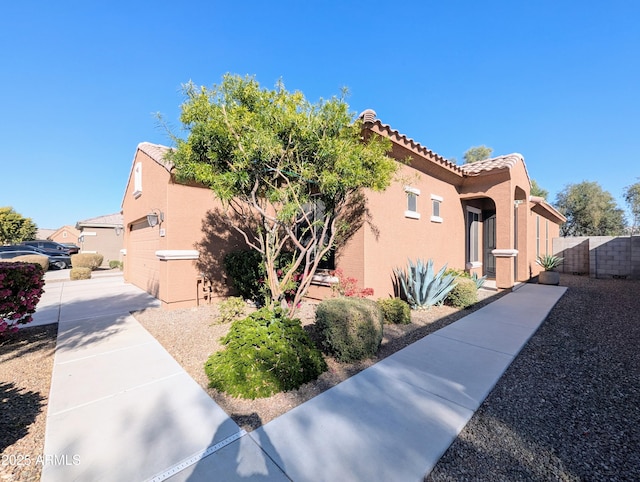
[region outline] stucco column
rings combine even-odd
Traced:
[[[496,202],[496,248],[493,252],[496,264],[496,287],[502,289],[511,289],[514,285],[514,257],[517,252],[514,247],[514,205],[512,200],[505,200],[501,203]]]

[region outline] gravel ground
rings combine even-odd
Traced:
[[[570,287],[545,322],[518,356],[459,436],[425,480],[430,481],[489,480],[513,480],[540,481],[555,480],[640,481],[640,281],[622,280],[594,280],[584,277],[561,275],[561,285]]]
[[[21,481],[35,481],[40,480],[42,465],[38,457],[43,455],[47,403],[49,394],[57,332],[57,324],[39,327],[25,328],[14,334],[8,335],[0,340],[0,480]]]
[[[136,318],[231,417],[243,428],[248,431],[253,430],[337,384],[407,345],[485,305],[495,299],[506,294],[483,290],[479,292],[480,302],[464,311],[447,306],[437,306],[425,311],[412,312],[412,323],[407,325],[385,325],[383,344],[376,358],[350,364],[340,363],[332,358],[326,358],[329,369],[315,381],[306,384],[296,390],[280,393],[271,397],[252,400],[235,398],[208,387],[208,379],[204,371],[204,365],[210,355],[223,348],[219,341],[228,330],[231,324],[214,324],[218,313],[216,305],[181,310],[165,311],[159,308],[148,309],[134,314]],[[297,315],[313,337],[313,328],[315,304],[305,303]]]
[[[592,280],[588,278],[562,275],[561,284],[570,288],[549,317],[523,350],[426,480],[440,481],[481,480],[640,480],[640,281],[616,280]],[[57,325],[25,329],[0,341],[0,451],[3,458],[0,467],[0,480],[32,481],[40,479],[41,467],[33,460],[43,453],[47,400],[49,393]],[[202,307],[197,309],[172,311],[148,310],[135,315],[145,326],[205,389],[208,383],[202,367],[209,354],[220,348],[218,341],[229,325],[214,325],[216,307]],[[298,390],[255,401],[232,399],[207,388],[211,396],[246,429],[251,430],[323,391],[373,363],[378,359],[346,366],[329,359],[330,371]],[[446,307],[438,307],[428,312],[413,313],[412,325],[387,327],[379,359],[469,313]],[[301,317],[307,326],[313,318],[313,305],[307,305]],[[29,457],[31,463],[16,464],[16,456]]]

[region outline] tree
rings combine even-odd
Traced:
[[[29,218],[24,217],[18,213],[11,207],[0,207],[0,245],[7,244],[16,244],[26,240],[31,240],[35,239],[37,228],[36,224]]]
[[[471,147],[465,152],[463,156],[465,163],[471,163],[487,159],[492,155],[493,149],[489,147],[482,145],[483,146]]]
[[[557,209],[567,218],[567,222],[562,226],[560,232],[562,236],[614,236],[622,234],[625,228],[625,220],[623,210],[619,208],[611,194],[603,190],[597,182],[585,181],[581,183],[568,185],[557,195],[555,204]]]
[[[624,199],[627,204],[631,214],[631,221],[630,232],[632,235],[638,232],[640,225],[640,182],[637,182],[624,188]]]
[[[548,191],[544,189],[539,186],[535,179],[531,179],[531,186],[530,195],[540,197],[546,199],[548,196]]]
[[[361,121],[354,118],[342,96],[311,103],[299,92],[288,92],[280,81],[273,90],[263,89],[254,78],[226,74],[221,84],[208,89],[190,83],[185,86],[186,101],[182,104],[181,121],[189,133],[186,139],[175,139],[177,147],[172,156],[178,179],[206,184],[224,204],[228,224],[243,236],[248,246],[260,253],[266,273],[266,283],[271,295],[271,307],[284,303],[285,291],[291,291],[293,281],[299,281],[290,304],[291,315],[305,293],[320,262],[334,247],[343,244],[364,212],[363,188],[380,191],[388,187],[398,167],[397,162],[385,155],[390,149],[390,141],[375,135],[363,138]],[[280,255],[288,250],[293,253],[287,266],[278,266]],[[296,280],[296,274],[302,272],[302,280]]]

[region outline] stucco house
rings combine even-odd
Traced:
[[[100,216],[76,222],[76,228],[79,232],[78,243],[81,253],[97,253],[103,255],[103,266],[108,266],[110,260],[120,261],[124,238],[123,217],[122,213],[114,213]]]
[[[80,231],[74,227],[67,225],[65,225],[56,230],[51,234],[43,239],[48,239],[60,243],[69,243],[78,244],[78,238],[80,234]]]
[[[368,110],[362,114],[365,135],[378,135],[391,139],[392,149],[389,155],[400,161],[410,158],[410,163],[402,163],[396,179],[385,192],[366,192],[370,218],[335,255],[335,267],[341,268],[346,275],[357,279],[362,287],[373,287],[376,298],[393,294],[392,274],[394,267],[405,267],[408,259],[433,259],[437,268],[447,263],[450,268],[462,269],[495,279],[498,288],[507,289],[538,274],[540,268],[535,262],[538,255],[551,253],[551,239],[559,236],[559,227],[566,219],[543,199],[530,196],[531,185],[523,155],[511,154],[461,166],[456,165],[378,120],[374,111]],[[192,306],[200,302],[204,289],[213,297],[229,294],[221,262],[225,253],[243,247],[242,241],[220,222],[217,215],[222,207],[207,187],[177,183],[172,173],[174,167],[164,158],[169,148],[142,142],[136,150],[122,205],[124,219],[125,279],[157,296],[165,307]],[[325,277],[320,276],[310,292],[313,297],[328,296],[330,292]]]

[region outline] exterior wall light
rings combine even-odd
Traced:
[[[153,227],[164,221],[164,214],[162,211],[158,210],[152,210],[146,217],[148,223],[150,227]]]

